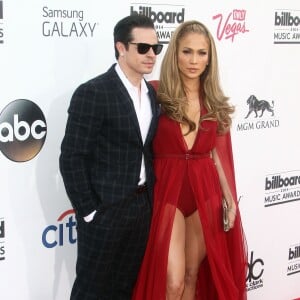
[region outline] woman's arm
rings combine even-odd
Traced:
[[[236,214],[236,204],[235,202],[231,191],[224,171],[218,154],[216,149],[214,148],[212,151],[212,158],[215,164],[219,177],[222,193],[227,203],[229,210],[228,209],[229,213],[228,217],[229,219],[229,224],[232,229],[234,222]]]

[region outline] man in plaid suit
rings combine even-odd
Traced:
[[[151,215],[151,203],[154,180],[151,143],[156,130],[159,108],[155,100],[155,91],[143,78],[144,74],[151,73],[157,56],[161,51],[162,45],[158,43],[153,23],[150,18],[139,15],[133,15],[120,20],[114,28],[115,53],[117,61],[107,72],[82,84],[74,91],[68,111],[69,114],[64,138],[61,145],[60,168],[67,193],[76,213],[78,246],[76,269],[76,277],[71,294],[71,300],[125,300],[130,298],[146,245]]]

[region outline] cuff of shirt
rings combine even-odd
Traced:
[[[93,219],[96,212],[96,210],[93,211],[93,212],[88,215],[84,217],[85,222],[91,222]]]

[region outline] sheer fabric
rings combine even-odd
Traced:
[[[188,151],[178,123],[162,114],[160,118],[155,138],[153,143],[154,157],[154,166],[156,178],[154,193],[153,215],[149,239],[143,262],[139,274],[132,298],[134,300],[166,300],[166,284],[168,255],[171,232],[178,200],[184,176],[188,176],[195,196],[196,205],[202,225],[206,246],[207,255],[201,265],[198,277],[196,300],[243,300],[247,299],[245,287],[247,263],[246,246],[239,211],[237,205],[237,215],[234,228],[227,233],[223,231],[221,202],[222,194],[217,171],[214,162],[209,154],[215,147],[218,154],[233,196],[237,203],[230,133],[221,136],[217,136],[217,122],[208,120],[202,122],[193,146]],[[200,113],[205,113],[204,108]]]

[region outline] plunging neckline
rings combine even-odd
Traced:
[[[190,148],[189,148],[187,143],[182,132],[181,127],[179,122],[175,122],[177,123],[178,130],[179,128],[179,133],[183,143],[184,149],[185,147],[186,152],[191,152],[193,149],[197,141],[199,134],[199,127],[198,127],[195,138]]]
[[[192,143],[190,148],[189,149],[188,144],[182,131],[181,125],[178,121],[178,124],[180,135],[184,145],[184,147],[187,152],[191,152],[193,149],[197,141],[199,133],[200,123],[196,131],[196,134],[193,143]],[[199,110],[200,114],[199,117],[200,119],[202,114],[201,95],[198,101],[199,103]],[[199,121],[198,121],[199,123],[201,122]]]

